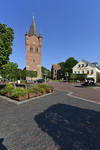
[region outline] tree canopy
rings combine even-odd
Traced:
[[[51,78],[51,74],[50,70],[45,68],[45,67],[42,66],[41,68],[43,76],[44,78],[45,74],[44,76],[46,70],[47,73],[47,76],[45,77],[50,78]]]
[[[64,66],[64,71],[70,73],[72,73],[72,68],[79,62],[73,58],[75,57],[70,57],[65,61]]]
[[[63,62],[57,63],[60,65],[63,72],[63,73],[68,72],[68,73],[72,73],[72,68],[79,62],[73,58],[75,57],[69,57],[68,60],[67,58],[65,62]]]
[[[1,74],[1,76],[5,79],[11,80],[9,79],[13,80],[12,79],[16,80],[17,79],[18,65],[16,63],[10,62],[4,65],[2,65]]]
[[[12,47],[11,46],[13,45],[12,41],[13,43],[14,36],[14,32],[12,28],[8,27],[6,26],[8,25],[2,24],[0,22],[0,68],[2,68],[2,65],[6,64],[7,62],[8,64],[10,54],[12,54]]]

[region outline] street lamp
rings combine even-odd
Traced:
[[[46,83],[46,76],[48,75],[48,71],[45,70],[45,74],[44,72],[45,78],[45,85]]]
[[[60,75],[60,79],[63,80],[63,77],[62,79],[63,75],[63,72],[61,72]]]
[[[65,72],[66,80],[67,84],[68,82],[68,76],[69,76],[68,72]]]

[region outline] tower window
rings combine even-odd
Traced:
[[[33,59],[33,63],[35,63],[35,59]]]
[[[30,52],[33,52],[33,48],[30,48]]]
[[[38,48],[37,49],[36,47],[35,52],[38,52]]]

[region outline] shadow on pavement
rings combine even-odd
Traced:
[[[39,127],[40,128],[50,136],[51,136],[55,143],[60,147],[59,150],[100,150],[100,112],[98,112],[91,110],[84,109],[76,107],[63,104],[57,104],[50,107],[42,113],[39,114],[35,116],[34,120],[35,120]]]
[[[2,137],[0,140],[0,150],[7,150],[7,148],[2,144],[4,140]]]

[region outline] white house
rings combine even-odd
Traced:
[[[94,78],[95,80],[95,82],[99,82],[100,80],[100,71],[98,63],[90,63],[83,59],[72,68],[73,72],[73,74],[87,74],[87,78]]]

